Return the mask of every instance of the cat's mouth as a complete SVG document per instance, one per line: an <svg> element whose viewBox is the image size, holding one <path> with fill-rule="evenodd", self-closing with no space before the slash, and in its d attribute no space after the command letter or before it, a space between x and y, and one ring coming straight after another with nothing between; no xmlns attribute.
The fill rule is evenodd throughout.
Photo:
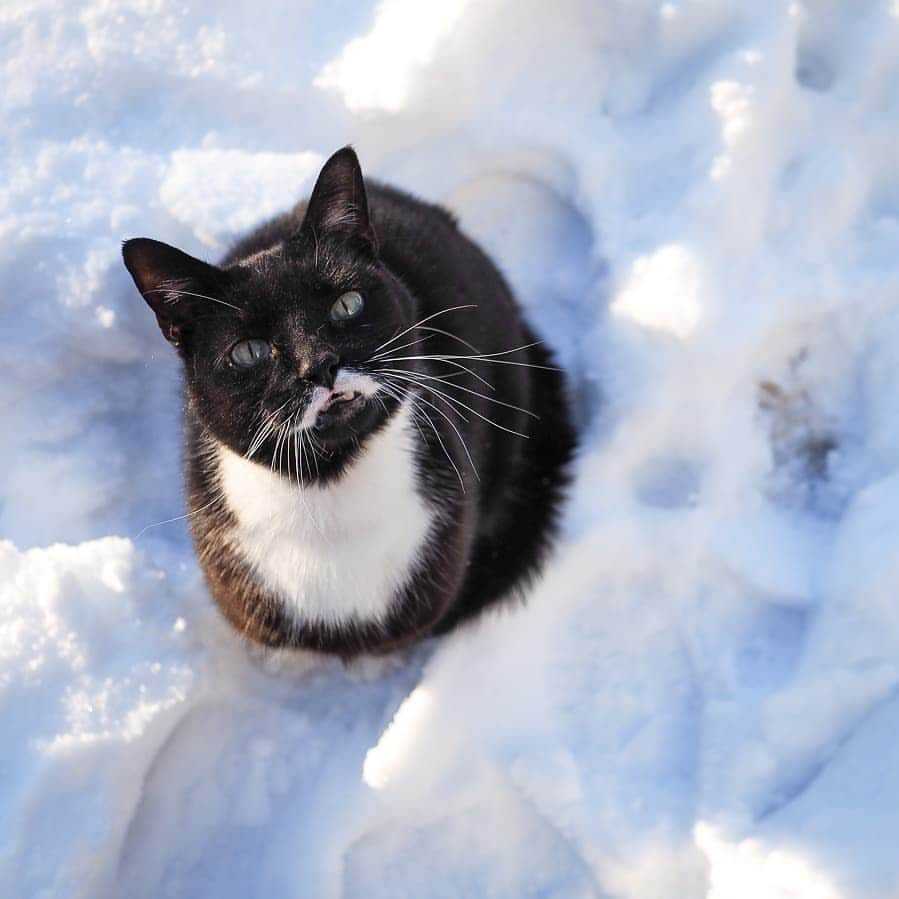
<svg viewBox="0 0 899 899"><path fill-rule="evenodd" d="M317 439L327 444L338 443L365 430L370 406L368 399L362 392L348 391L331 394L318 409L312 429Z"/></svg>
<svg viewBox="0 0 899 899"><path fill-rule="evenodd" d="M377 390L377 385L369 376L341 369L332 387L317 386L311 395L299 426L300 430L312 431L320 442L331 444L357 436L367 429L369 416L373 414L373 405L369 400Z"/></svg>
<svg viewBox="0 0 899 899"><path fill-rule="evenodd" d="M364 405L366 399L362 393L357 391L349 391L347 392L335 392L330 395L319 408L314 426L317 430L323 426L327 427L329 422L343 420L352 415Z"/></svg>

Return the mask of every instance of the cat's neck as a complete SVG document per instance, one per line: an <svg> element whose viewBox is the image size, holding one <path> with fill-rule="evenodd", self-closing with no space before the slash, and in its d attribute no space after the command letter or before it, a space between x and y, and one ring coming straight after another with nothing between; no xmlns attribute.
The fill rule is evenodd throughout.
<svg viewBox="0 0 899 899"><path fill-rule="evenodd" d="M299 620L338 624L352 617L363 622L383 621L397 592L409 578L436 514L421 497L417 482L417 465L410 409L401 407L381 430L371 436L353 463L335 480L301 486L266 467L238 455L220 443L216 445L217 483L235 523L228 540L262 587L281 598Z"/></svg>

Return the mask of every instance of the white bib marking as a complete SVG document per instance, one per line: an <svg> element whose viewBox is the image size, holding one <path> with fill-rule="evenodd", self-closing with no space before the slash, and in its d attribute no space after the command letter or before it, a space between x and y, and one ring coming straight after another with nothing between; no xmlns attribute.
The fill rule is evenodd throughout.
<svg viewBox="0 0 899 899"><path fill-rule="evenodd" d="M383 621L397 590L407 581L434 517L416 491L410 412L404 404L383 429L369 438L360 455L335 484L301 487L219 444L218 451L221 488L238 524L232 538L239 555L252 567L262 587L279 596L301 621L337 624L352 616L366 622Z"/></svg>

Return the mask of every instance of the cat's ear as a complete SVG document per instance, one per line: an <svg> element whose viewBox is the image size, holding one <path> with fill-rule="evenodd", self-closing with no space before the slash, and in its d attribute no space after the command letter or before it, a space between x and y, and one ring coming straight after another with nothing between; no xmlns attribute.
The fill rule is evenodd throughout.
<svg viewBox="0 0 899 899"><path fill-rule="evenodd" d="M357 156L353 149L348 146L339 150L330 157L322 169L315 184L298 237L316 240L332 237L371 251L377 252L377 240L370 221L368 205L362 172Z"/></svg>
<svg viewBox="0 0 899 899"><path fill-rule="evenodd" d="M195 319L210 311L209 303L229 305L216 296L227 286L229 276L227 272L193 257L167 244L147 238L138 238L125 241L122 249L124 262L142 296L154 312L163 335L176 347L182 347L184 339Z"/></svg>

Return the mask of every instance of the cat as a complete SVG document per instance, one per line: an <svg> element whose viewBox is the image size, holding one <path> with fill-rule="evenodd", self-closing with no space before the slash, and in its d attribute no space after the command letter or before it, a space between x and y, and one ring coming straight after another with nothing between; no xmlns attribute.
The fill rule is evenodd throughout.
<svg viewBox="0 0 899 899"><path fill-rule="evenodd" d="M269 647L308 649L350 658L360 653L384 653L450 629L490 605L519 594L541 567L555 534L575 445L563 374L529 327L502 276L484 252L462 233L450 212L388 186L364 180L356 152L345 146L324 163L309 199L238 241L218 266L146 237L124 241L123 260L163 333L182 359L184 376L187 504L196 553L211 595L228 621L245 637Z"/></svg>

